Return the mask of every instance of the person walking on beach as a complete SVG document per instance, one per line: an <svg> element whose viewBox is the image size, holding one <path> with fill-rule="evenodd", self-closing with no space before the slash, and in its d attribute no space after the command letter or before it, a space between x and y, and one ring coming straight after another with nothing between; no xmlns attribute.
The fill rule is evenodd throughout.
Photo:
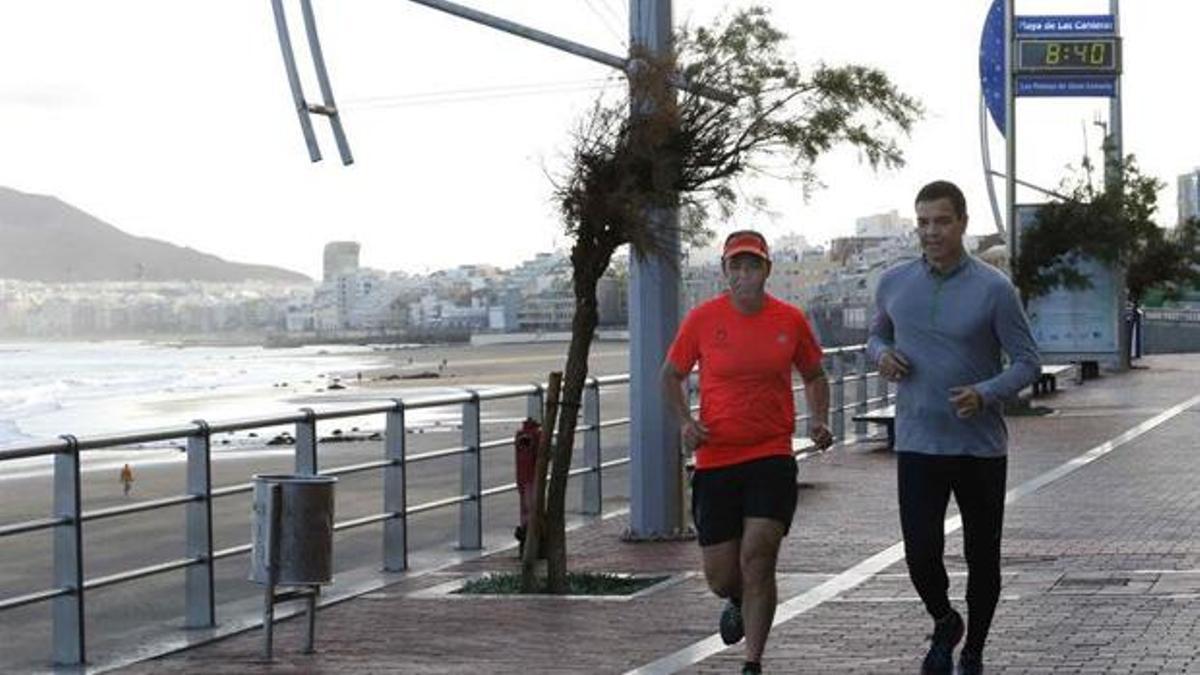
<svg viewBox="0 0 1200 675"><path fill-rule="evenodd" d="M123 495L127 497L131 494L132 485L134 481L133 471L128 463L125 463L121 470L119 479L123 487Z"/></svg>
<svg viewBox="0 0 1200 675"><path fill-rule="evenodd" d="M727 236L721 266L729 291L694 308L684 319L660 372L667 407L677 415L685 445L695 450L695 470L692 480L692 513L698 534L706 580L714 593L727 600L718 624L723 642L731 645L746 637L744 673L758 673L777 603L776 562L782 539L788 532L797 502L797 466L791 450L795 415L792 385L793 367L802 374L810 418L810 437L820 450L832 446L833 438L828 426L829 386L822 367L822 351L802 311L764 292L771 265L767 244L761 233L742 229ZM682 386L695 364L700 363L700 420L693 418Z"/></svg>
<svg viewBox="0 0 1200 675"><path fill-rule="evenodd" d="M962 239L969 219L962 191L951 182L937 181L924 186L916 196L917 231L924 257L889 268L879 279L867 350L882 376L898 384L896 422L899 510L909 576L934 623L932 641L922 665L922 673L952 673L954 649L966 631L966 641L959 658L959 672L968 675L982 672L984 646L1000 592L1000 553L1006 483L1007 430L1002 416L1003 402L1033 382L1040 373L1039 355L1016 290L1004 274L965 252ZM954 494L963 522L964 551L968 569L966 626L948 599L948 580L944 565L944 521L950 495ZM1001 352L1006 353L1011 365L1002 367Z"/></svg>

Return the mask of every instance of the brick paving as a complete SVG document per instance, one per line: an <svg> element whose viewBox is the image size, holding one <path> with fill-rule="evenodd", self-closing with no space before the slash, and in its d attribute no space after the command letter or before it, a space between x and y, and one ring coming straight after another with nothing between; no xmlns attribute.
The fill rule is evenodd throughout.
<svg viewBox="0 0 1200 675"><path fill-rule="evenodd" d="M1106 456L1009 505L1005 524L1003 593L986 654L988 673L1200 673L1200 466L1200 407L1193 407ZM288 619L275 628L276 662L261 662L261 630L254 630L131 667L130 672L280 673L311 672L473 673L623 673L712 636L720 604L705 589L695 542L623 543L626 517L595 521L568 536L572 569L672 574L675 582L641 597L614 602L560 598L451 598L417 591L489 571L517 569L514 552L498 553L432 574L410 576L379 591L320 611L316 655L299 654L302 623ZM802 463L800 508L780 560L781 603L898 542L893 456L874 444L828 454ZM860 585L775 627L767 650L766 671L796 673L917 673L930 626L899 562ZM1008 487L1016 487L1195 395L1200 359L1184 355L1146 358L1148 368L1067 387L1037 403L1055 409L1050 416L1009 418L1012 441ZM961 607L965 581L960 531L946 538L952 593ZM739 672L740 647L721 652L683 671L691 673Z"/></svg>

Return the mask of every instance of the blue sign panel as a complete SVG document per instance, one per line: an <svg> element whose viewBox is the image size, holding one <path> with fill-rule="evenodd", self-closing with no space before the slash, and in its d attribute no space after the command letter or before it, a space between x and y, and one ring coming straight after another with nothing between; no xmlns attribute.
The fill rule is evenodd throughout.
<svg viewBox="0 0 1200 675"><path fill-rule="evenodd" d="M981 37L979 64L981 86L986 105L992 119L1003 136L1005 132L1005 117L1006 111L1005 100L1004 15L1005 5L1004 0L993 0L986 17Z"/></svg>
<svg viewBox="0 0 1200 675"><path fill-rule="evenodd" d="M1116 35L1116 24L1114 16L1106 15L1055 16L1026 16L1016 17L1015 32L1019 37L1040 36Z"/></svg>
<svg viewBox="0 0 1200 675"><path fill-rule="evenodd" d="M1021 76L1017 78L1016 96L1063 97L1116 97L1116 76L1095 77L1042 76Z"/></svg>
<svg viewBox="0 0 1200 675"><path fill-rule="evenodd" d="M1005 130L1005 83L1004 34L1005 0L993 0L987 14L981 35L979 63L981 87L989 114L1002 135ZM1113 15L1049 15L1016 17L1015 34L1021 37L1059 37L1110 36L1116 34L1116 21ZM1056 77L1034 76L1017 77L1016 96L1111 97L1116 96L1116 78L1110 76L1065 75Z"/></svg>
<svg viewBox="0 0 1200 675"><path fill-rule="evenodd" d="M1090 258L1080 258L1071 263L1076 271L1088 278L1091 288L1072 290L1060 287L1043 296L1030 300L1026 308L1032 333L1043 356L1052 356L1054 361L1061 361L1073 355L1077 358L1083 355L1115 355L1117 351L1118 301L1119 280L1116 270ZM1036 226L1036 216L1040 205L1018 205L1017 220L1019 228L1024 231Z"/></svg>

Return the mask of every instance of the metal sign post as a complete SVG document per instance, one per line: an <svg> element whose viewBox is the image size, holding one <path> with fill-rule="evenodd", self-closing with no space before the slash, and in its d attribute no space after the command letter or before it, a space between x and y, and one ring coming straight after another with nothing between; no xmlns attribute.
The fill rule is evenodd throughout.
<svg viewBox="0 0 1200 675"><path fill-rule="evenodd" d="M1109 127L1104 147L1106 155L1106 186L1110 189L1122 189L1123 173L1120 168L1124 163L1123 145L1121 80L1118 76L1115 80L1115 90L1110 99L1109 112ZM1121 309L1118 345L1119 365L1122 370L1128 369L1131 364L1130 333L1124 326L1124 312L1128 299L1128 292L1125 269L1119 269L1119 305ZM1113 21L1113 31L1116 36L1120 34L1119 0L1110 0L1110 11Z"/></svg>
<svg viewBox="0 0 1200 675"><path fill-rule="evenodd" d="M987 180L994 213L999 214L990 178L998 173L991 170L987 149L986 116L988 112L1005 135L1006 165L1005 173L1006 227L1011 267L1015 273L1023 220L1030 224L1032 211L1026 211L1024 218L1019 217L1016 195L1017 184L1028 185L1017 176L1016 98L1020 96L1051 97L1109 97L1112 132L1105 137L1106 189L1118 188L1120 159L1120 79L1122 64L1122 45L1118 27L1118 0L1110 0L1110 15L1015 15L1015 0L994 0L985 22L980 51L980 69L983 98L980 133ZM1125 291L1122 271L1100 269L1092 260L1079 263L1102 280L1106 298L1069 292L1064 289L1029 303L1030 318L1044 317L1048 325L1034 327L1045 335L1039 346L1059 359L1085 360L1106 357L1122 366L1127 347L1120 314ZM1092 327L1085 331L1079 328L1085 324Z"/></svg>

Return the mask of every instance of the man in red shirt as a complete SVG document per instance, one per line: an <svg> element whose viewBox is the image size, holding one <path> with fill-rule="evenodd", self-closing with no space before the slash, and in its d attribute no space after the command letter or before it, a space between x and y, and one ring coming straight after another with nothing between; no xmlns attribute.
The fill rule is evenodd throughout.
<svg viewBox="0 0 1200 675"><path fill-rule="evenodd" d="M775 570L780 544L789 528L797 501L797 468L792 452L795 412L791 369L801 372L810 418L810 437L820 450L832 446L833 438L828 426L829 388L821 363L822 351L802 311L764 292L771 266L767 244L761 233L745 230L731 233L723 246L722 269L730 291L695 307L685 318L668 353L661 374L666 402L677 413L685 445L695 450L692 509L701 547L705 576L712 591L727 600L720 622L721 637L729 645L746 636L744 673L757 673L777 602ZM700 420L693 419L681 384L696 364L700 364Z"/></svg>

